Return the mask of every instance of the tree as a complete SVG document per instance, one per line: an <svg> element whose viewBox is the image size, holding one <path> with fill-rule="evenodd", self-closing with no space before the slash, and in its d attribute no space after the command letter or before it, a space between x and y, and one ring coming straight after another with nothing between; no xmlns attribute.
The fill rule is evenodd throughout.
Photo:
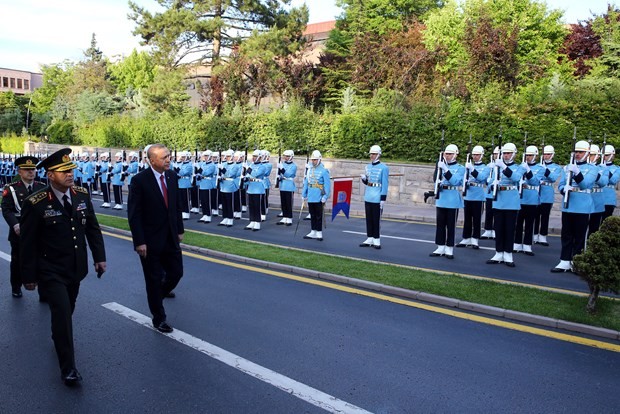
<svg viewBox="0 0 620 414"><path fill-rule="evenodd" d="M72 74L72 80L67 87L66 94L70 99L74 99L84 91L97 92L105 92L111 94L115 93L115 89L110 81L107 67L108 63L106 59L103 59L103 53L98 49L95 35L93 32L90 47L84 51L85 60L75 65Z"/></svg>
<svg viewBox="0 0 620 414"><path fill-rule="evenodd" d="M596 308L596 302L600 292L612 292L616 294L620 293L620 263L618 260L620 253L620 217L611 216L604 221L598 231L594 233L589 237L586 251L573 257L573 263L575 270L579 276L587 282L590 290L590 295L588 299L587 308L588 312L594 312Z"/></svg>
<svg viewBox="0 0 620 414"><path fill-rule="evenodd" d="M592 23L593 30L600 38L601 45L603 52L598 58L592 60L593 66L592 75L595 77L601 77L620 78L620 10L609 4L606 14L596 17Z"/></svg>
<svg viewBox="0 0 620 414"><path fill-rule="evenodd" d="M560 51L567 56L574 66L574 77L582 78L588 74L593 67L588 62L595 58L600 56L603 52L599 36L594 31L592 27L592 20L577 24L572 24L569 34L566 37L563 46Z"/></svg>
<svg viewBox="0 0 620 414"><path fill-rule="evenodd" d="M67 90L72 81L73 77L74 64L68 61L61 64L43 65L41 69L43 76L42 86L33 92L32 101L34 105L33 109L37 114L45 113L52 110L57 97L66 93Z"/></svg>
<svg viewBox="0 0 620 414"><path fill-rule="evenodd" d="M117 89L119 93L125 93L130 90L141 90L146 88L153 82L155 75L155 63L153 57L148 53L144 51L138 52L134 49L129 56L114 64L109 65L110 79L112 83Z"/></svg>
<svg viewBox="0 0 620 414"><path fill-rule="evenodd" d="M182 114L187 108L187 101L190 99L186 92L186 87L183 81L183 71L179 69L170 69L159 67L156 70L154 81L143 92L143 97L148 108L155 112L166 112L172 114Z"/></svg>

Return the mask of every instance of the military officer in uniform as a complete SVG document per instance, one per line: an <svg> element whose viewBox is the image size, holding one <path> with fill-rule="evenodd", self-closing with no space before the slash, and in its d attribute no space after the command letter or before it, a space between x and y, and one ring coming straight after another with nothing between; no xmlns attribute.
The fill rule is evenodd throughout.
<svg viewBox="0 0 620 414"><path fill-rule="evenodd" d="M467 191L464 190L464 223L463 228L462 241L457 244L456 247L466 247L470 246L474 249L479 249L479 240L481 237L481 227L482 209L485 202L485 187L490 173L490 169L482 160L484 148L478 145L472 149L471 154L472 162L466 163L465 169L469 172L469 178L464 183Z"/></svg>
<svg viewBox="0 0 620 414"><path fill-rule="evenodd" d="M284 162L278 165L278 176L280 195L282 214L282 219L275 224L290 226L292 225L293 203L293 196L296 189L295 178L297 171L297 167L293 160L294 154L294 150L286 150L283 152Z"/></svg>
<svg viewBox="0 0 620 414"><path fill-rule="evenodd" d="M387 197L389 176L389 168L379 160L381 153L381 148L377 145L372 145L369 151L370 163L366 166L365 171L361 176L362 183L366 186L364 194L366 225L367 239L359 245L362 247L373 247L376 249L381 249L380 234L380 221L383 207Z"/></svg>
<svg viewBox="0 0 620 414"><path fill-rule="evenodd" d="M103 237L87 190L82 187L74 185L73 170L76 166L69 156L71 149L65 148L53 153L38 165L45 168L50 185L28 197L25 201L22 209L20 242L22 279L24 286L27 290L34 290L38 284L40 292L46 299L50 307L52 335L61 371L61 378L67 386L74 385L83 379L76 368L74 354L72 317L81 282L88 272L87 241L94 260L94 269L99 277L106 269L106 261Z"/></svg>
<svg viewBox="0 0 620 414"><path fill-rule="evenodd" d="M543 156L542 164L544 172L540 182L540 203L538 207L534 225L534 243L544 246L549 246L547 239L550 213L552 209L555 197L555 193L554 184L562 174L562 168L552 160L555 153L553 146L548 145L543 148Z"/></svg>
<svg viewBox="0 0 620 414"><path fill-rule="evenodd" d="M486 165L489 169L489 174L487 180L487 191L485 197L485 204L484 209L485 213L484 227L484 231L480 238L483 239L495 239L495 233L493 219L493 195L491 191L491 186L493 178L493 174L491 173L495 168L495 162L499 156L500 149L496 146L493 150L493 152L491 155L491 161Z"/></svg>
<svg viewBox="0 0 620 414"><path fill-rule="evenodd" d="M238 188L238 179L241 173L241 168L240 164L236 164L233 159L234 153L233 149L230 149L223 152L224 162L220 170L220 183L222 211L223 220L218 225L229 227L233 227L234 217L234 195Z"/></svg>
<svg viewBox="0 0 620 414"><path fill-rule="evenodd" d="M592 197L594 205L594 208L590 215L588 230L588 237L599 229L605 209L605 197L602 190L607 186L609 179L608 174L604 174L605 167L602 164L598 165L598 161L600 154L600 150L599 146L595 144L591 144L590 150L589 161L590 165L597 171L598 175L592 190Z"/></svg>
<svg viewBox="0 0 620 414"><path fill-rule="evenodd" d="M324 166L321 161L322 157L318 150L314 150L310 157L311 164L303 183L302 198L306 199L308 203L308 207L311 217L311 232L303 237L306 239L315 239L321 241L323 240L322 230L324 205L330 195L331 189L330 176L329 172Z"/></svg>
<svg viewBox="0 0 620 414"><path fill-rule="evenodd" d="M615 148L611 145L606 145L604 149L605 158L603 161L605 167L604 172L608 177L608 183L603 190L605 202L605 211L602 218L603 222L608 217L612 215L617 203L617 197L615 188L620 178L620 167L612 163L615 156Z"/></svg>
<svg viewBox="0 0 620 414"><path fill-rule="evenodd" d="M265 193L265 188L263 183L267 168L261 161L262 152L258 149L253 152L253 162L246 170L246 174L242 181L243 181L247 189L248 199L248 210L250 223L245 228L246 230L259 231L261 226L261 206L262 198Z"/></svg>
<svg viewBox="0 0 620 414"><path fill-rule="evenodd" d="M19 222L21 215L21 211L24 200L31 194L44 188L44 184L33 179L36 177L36 165L39 160L35 157L31 156L25 156L16 159L15 162L20 179L5 186L3 192L2 205L2 214L9 227L9 233L8 238L11 248L10 279L13 297L18 298L22 297L22 293L21 289L22 281L19 263L20 263L19 248L20 226ZM44 301L44 299L41 295L39 300Z"/></svg>

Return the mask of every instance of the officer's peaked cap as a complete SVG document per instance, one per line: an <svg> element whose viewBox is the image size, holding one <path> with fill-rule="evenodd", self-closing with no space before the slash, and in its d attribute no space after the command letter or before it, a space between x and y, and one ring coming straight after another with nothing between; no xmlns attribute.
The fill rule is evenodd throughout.
<svg viewBox="0 0 620 414"><path fill-rule="evenodd" d="M37 168L43 168L47 171L61 171L59 172L68 171L77 168L77 166L71 159L69 155L71 152L71 148L64 148L57 151L50 155L45 159L41 161L37 164Z"/></svg>

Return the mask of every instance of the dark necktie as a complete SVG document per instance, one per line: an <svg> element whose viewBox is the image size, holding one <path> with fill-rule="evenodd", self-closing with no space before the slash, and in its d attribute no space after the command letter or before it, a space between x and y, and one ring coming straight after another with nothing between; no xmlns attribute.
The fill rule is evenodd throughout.
<svg viewBox="0 0 620 414"><path fill-rule="evenodd" d="M160 175L161 188L165 204L165 205L168 209L168 196L167 187L165 183L164 174Z"/></svg>
<svg viewBox="0 0 620 414"><path fill-rule="evenodd" d="M32 194L32 185L28 185L27 187L27 191L29 195Z"/></svg>
<svg viewBox="0 0 620 414"><path fill-rule="evenodd" d="M65 194L63 197L63 204L65 209L70 216L72 216L72 206L69 201L69 197Z"/></svg>

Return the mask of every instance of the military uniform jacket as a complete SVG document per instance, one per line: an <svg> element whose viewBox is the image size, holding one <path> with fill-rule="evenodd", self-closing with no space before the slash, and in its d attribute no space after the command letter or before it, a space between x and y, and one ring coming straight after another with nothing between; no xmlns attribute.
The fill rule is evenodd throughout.
<svg viewBox="0 0 620 414"><path fill-rule="evenodd" d="M605 205L616 206L617 202L617 197L616 193L615 188L617 184L620 179L620 167L610 163L608 163L605 168L604 173L606 173L608 177L608 183L603 190L604 197L605 201Z"/></svg>
<svg viewBox="0 0 620 414"><path fill-rule="evenodd" d="M70 189L72 210L69 215L49 186L27 198L23 205L20 229L20 241L22 280L24 284L52 280L67 284L80 282L88 273L88 258L86 248L87 240L95 263L106 261L103 237L87 190L82 187L74 186Z"/></svg>
<svg viewBox="0 0 620 414"><path fill-rule="evenodd" d="M198 170L197 181L200 190L211 190L215 188L215 179L217 167L212 161L206 162L199 162Z"/></svg>
<svg viewBox="0 0 620 414"><path fill-rule="evenodd" d="M544 162L544 166L545 168L543 177L541 178L540 199L540 203L550 204L554 204L555 194L554 183L562 176L563 172L562 167L555 163L551 162Z"/></svg>
<svg viewBox="0 0 620 414"><path fill-rule="evenodd" d="M469 179L466 185L468 185L467 193L464 197L464 200L469 201L485 201L485 187L491 171L488 165L481 162L479 163L474 163L474 170L470 174Z"/></svg>
<svg viewBox="0 0 620 414"><path fill-rule="evenodd" d="M530 168L530 172L523 175L524 180L521 201L521 205L540 205L540 184L545 172L545 168L536 163L537 164L528 164Z"/></svg>
<svg viewBox="0 0 620 414"><path fill-rule="evenodd" d="M506 168L500 172L497 195L497 200L493 200L493 208L501 210L520 210L520 198L518 189L518 185L525 171L521 166L512 162L510 163L506 163Z"/></svg>
<svg viewBox="0 0 620 414"><path fill-rule="evenodd" d="M228 193L233 193L239 189L238 184L238 179L241 173L241 165L231 162L222 165L223 168L227 171L221 175L220 182L220 188L221 192Z"/></svg>
<svg viewBox="0 0 620 414"><path fill-rule="evenodd" d="M598 173L597 178L594 184L592 191L592 197L594 205L593 213L600 213L605 211L605 197L603 193L603 188L607 186L609 179L608 174L604 174L604 167L600 165L591 164Z"/></svg>
<svg viewBox="0 0 620 414"><path fill-rule="evenodd" d="M562 208L562 212L585 214L591 214L594 209L594 203L592 199L591 192L598 175L598 169L593 165L585 163L577 163L581 173L572 176L572 182L567 185L571 186L569 197L569 203L568 208ZM563 196L567 186L566 174L564 174L559 185L559 190Z"/></svg>
<svg viewBox="0 0 620 414"><path fill-rule="evenodd" d="M364 193L364 201L371 203L379 203L386 200L388 191L389 172L389 168L384 164L379 161L368 164L365 169L366 181L362 181L366 186Z"/></svg>
<svg viewBox="0 0 620 414"><path fill-rule="evenodd" d="M307 198L309 203L315 203L324 202L329 198L331 190L330 175L328 170L324 167L322 163L319 163L315 168L311 163L303 183L302 197Z"/></svg>
<svg viewBox="0 0 620 414"><path fill-rule="evenodd" d="M456 209L464 207L461 188L464 178L465 170L466 169L455 161L447 165L448 170L443 173L443 178L440 185L440 195L436 202L436 207Z"/></svg>
<svg viewBox="0 0 620 414"><path fill-rule="evenodd" d="M265 194L265 187L263 182L267 169L264 164L260 163L252 163L248 169L246 173L247 183L247 194Z"/></svg>
<svg viewBox="0 0 620 414"><path fill-rule="evenodd" d="M272 171L273 166L272 165L269 161L265 161L262 163L265 168L265 175L263 179L264 188L268 190L271 186L270 176Z"/></svg>
<svg viewBox="0 0 620 414"><path fill-rule="evenodd" d="M3 216L9 226L9 232L8 241L18 241L19 239L13 228L15 224L19 223L21 215L21 211L24 201L28 196L27 188L21 179L17 181L9 184L4 187L1 206ZM32 194L46 187L44 184L37 181L33 181L32 186Z"/></svg>
<svg viewBox="0 0 620 414"><path fill-rule="evenodd" d="M279 187L281 192L282 191L294 192L296 189L295 181L294 181L296 174L297 170L297 166L294 162L290 161L288 162L284 162L279 172L281 177Z"/></svg>
<svg viewBox="0 0 620 414"><path fill-rule="evenodd" d="M118 186L122 186L123 184L123 163L121 162L116 162L113 166L110 174L111 180L112 185Z"/></svg>
<svg viewBox="0 0 620 414"><path fill-rule="evenodd" d="M139 172L139 165L138 161L133 161L129 163L129 164L126 171L127 177L127 186L131 185L131 181L134 176Z"/></svg>
<svg viewBox="0 0 620 414"><path fill-rule="evenodd" d="M178 170L177 172L178 176L178 188L183 189L187 189L191 187L192 181L193 167L191 161L186 161L177 166Z"/></svg>

